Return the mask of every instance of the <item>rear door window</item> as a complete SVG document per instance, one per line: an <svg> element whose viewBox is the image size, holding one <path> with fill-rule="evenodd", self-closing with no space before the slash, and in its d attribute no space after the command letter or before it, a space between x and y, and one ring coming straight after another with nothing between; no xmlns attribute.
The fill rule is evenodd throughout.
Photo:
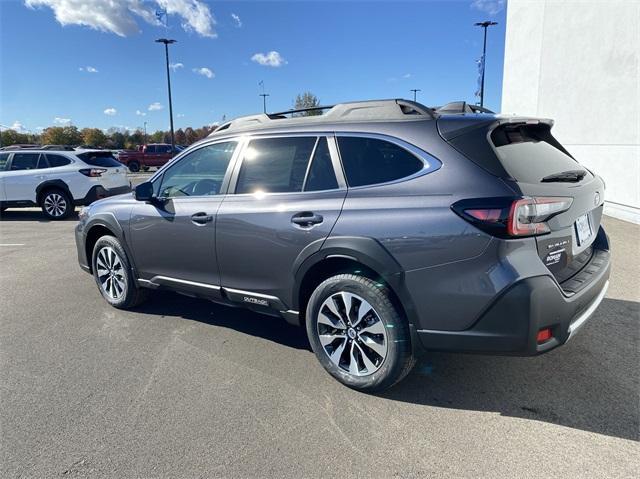
<svg viewBox="0 0 640 479"><path fill-rule="evenodd" d="M38 169L38 162L40 154L34 153L14 153L13 158L11 164L11 171Z"/></svg>
<svg viewBox="0 0 640 479"><path fill-rule="evenodd" d="M345 136L338 138L338 142L341 158L349 186L353 187L378 184L398 180L415 174L424 167L424 162L402 147L388 141L374 138Z"/></svg>
<svg viewBox="0 0 640 479"><path fill-rule="evenodd" d="M7 161L8 163L9 153L0 153L0 171L2 171L6 169Z"/></svg>
<svg viewBox="0 0 640 479"><path fill-rule="evenodd" d="M257 192L268 193L302 192L305 178L310 159L317 137L312 137L288 137L257 139L251 141L245 150L236 186L236 194L257 193Z"/></svg>

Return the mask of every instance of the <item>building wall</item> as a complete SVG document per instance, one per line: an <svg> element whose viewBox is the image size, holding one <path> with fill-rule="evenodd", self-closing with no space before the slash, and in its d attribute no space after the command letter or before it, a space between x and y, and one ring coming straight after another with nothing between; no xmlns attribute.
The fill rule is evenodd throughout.
<svg viewBox="0 0 640 479"><path fill-rule="evenodd" d="M606 198L605 213L640 224L640 0L508 0L502 104L502 112L551 118L555 120L554 135L563 143L576 159L602 176L606 183Z"/></svg>

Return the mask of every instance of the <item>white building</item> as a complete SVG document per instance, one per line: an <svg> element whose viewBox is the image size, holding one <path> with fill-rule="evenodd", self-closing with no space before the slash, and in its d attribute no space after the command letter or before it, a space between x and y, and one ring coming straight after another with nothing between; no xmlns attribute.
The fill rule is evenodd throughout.
<svg viewBox="0 0 640 479"><path fill-rule="evenodd" d="M555 120L554 134L579 161L602 176L606 183L606 198L605 213L640 224L640 0L508 0L502 105L502 112L551 118Z"/></svg>

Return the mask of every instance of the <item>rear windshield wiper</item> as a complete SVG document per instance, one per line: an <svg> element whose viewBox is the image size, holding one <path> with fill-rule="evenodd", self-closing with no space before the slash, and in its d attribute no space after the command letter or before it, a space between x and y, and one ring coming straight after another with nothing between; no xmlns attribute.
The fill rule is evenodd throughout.
<svg viewBox="0 0 640 479"><path fill-rule="evenodd" d="M584 170L570 170L562 172L553 174L542 178L541 182L578 182L585 177L587 172Z"/></svg>

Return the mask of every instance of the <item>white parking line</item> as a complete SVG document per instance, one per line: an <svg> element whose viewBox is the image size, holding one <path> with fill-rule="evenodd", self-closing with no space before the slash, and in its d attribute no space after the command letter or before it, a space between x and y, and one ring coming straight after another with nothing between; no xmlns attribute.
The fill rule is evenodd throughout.
<svg viewBox="0 0 640 479"><path fill-rule="evenodd" d="M26 244L0 244L0 246L23 246Z"/></svg>

